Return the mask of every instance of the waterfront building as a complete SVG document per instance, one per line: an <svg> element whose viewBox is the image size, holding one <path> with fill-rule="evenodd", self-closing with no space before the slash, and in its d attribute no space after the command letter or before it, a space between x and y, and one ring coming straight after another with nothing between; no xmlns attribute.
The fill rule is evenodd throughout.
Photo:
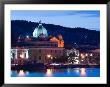
<svg viewBox="0 0 110 87"><path fill-rule="evenodd" d="M62 35L58 35L58 37L53 36L53 37L48 36L48 31L47 33L46 27L45 29L41 22L40 21L38 27L35 28L33 32L33 36L28 36L28 35L25 37L18 37L18 41L17 41L16 45L12 46L11 51L11 59L14 60L33 60L39 63L51 63L53 58L57 58L64 55L64 41Z"/></svg>
<svg viewBox="0 0 110 87"><path fill-rule="evenodd" d="M79 58L81 64L100 64L100 49L94 49L96 50L91 50L87 52L80 53Z"/></svg>

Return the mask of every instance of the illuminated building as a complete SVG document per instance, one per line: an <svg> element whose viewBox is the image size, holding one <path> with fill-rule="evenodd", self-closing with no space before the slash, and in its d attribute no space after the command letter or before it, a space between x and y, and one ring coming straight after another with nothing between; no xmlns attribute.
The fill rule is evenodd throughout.
<svg viewBox="0 0 110 87"><path fill-rule="evenodd" d="M38 27L36 27L33 33L33 37L39 37L41 35L45 36L44 37L48 36L47 30L43 27L41 22L40 20Z"/></svg>
<svg viewBox="0 0 110 87"><path fill-rule="evenodd" d="M80 57L79 55L80 59L80 63L83 64L100 64L100 49L94 49L96 50L91 50L87 52L80 53Z"/></svg>
<svg viewBox="0 0 110 87"><path fill-rule="evenodd" d="M59 37L51 37L51 39L48 35L46 28L45 29L40 21L38 27L34 29L33 34L33 36L27 36L24 38L18 37L18 41L16 45L17 46L12 46L11 53L11 58L12 60L17 59L27 60L26 59L34 60L39 63L39 62L42 63L48 63L52 62L52 59L55 58L62 56L63 56L64 50L64 44L63 37L60 35L57 36Z"/></svg>
<svg viewBox="0 0 110 87"><path fill-rule="evenodd" d="M58 47L64 47L64 43L63 39L61 35L59 35L58 38L54 37L49 40L52 42L57 42L58 43Z"/></svg>
<svg viewBox="0 0 110 87"><path fill-rule="evenodd" d="M73 64L79 64L80 63L79 58L79 51L73 48L74 49L68 50L67 49L68 62L68 63Z"/></svg>

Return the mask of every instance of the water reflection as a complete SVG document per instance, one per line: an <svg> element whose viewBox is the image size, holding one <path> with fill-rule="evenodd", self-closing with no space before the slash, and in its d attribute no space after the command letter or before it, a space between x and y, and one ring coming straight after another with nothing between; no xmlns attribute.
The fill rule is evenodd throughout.
<svg viewBox="0 0 110 87"><path fill-rule="evenodd" d="M51 69L47 69L46 74L46 76L50 76L48 77L52 76L53 72L53 70Z"/></svg>
<svg viewBox="0 0 110 87"><path fill-rule="evenodd" d="M18 76L25 76L25 74L23 70L21 70L18 72Z"/></svg>
<svg viewBox="0 0 110 87"><path fill-rule="evenodd" d="M80 68L75 68L74 72L75 71L78 75L80 72Z"/></svg>
<svg viewBox="0 0 110 87"><path fill-rule="evenodd" d="M100 76L100 69L98 68L68 68L66 69L49 69L41 71L37 70L39 71L26 71L22 70L16 71L12 71L11 74L12 77L95 77L93 76L98 77Z"/></svg>
<svg viewBox="0 0 110 87"><path fill-rule="evenodd" d="M80 75L82 76L86 76L86 69L85 68L81 68L80 71Z"/></svg>
<svg viewBox="0 0 110 87"><path fill-rule="evenodd" d="M19 71L18 72L18 76L22 77L28 75L30 73L27 71L21 70Z"/></svg>
<svg viewBox="0 0 110 87"><path fill-rule="evenodd" d="M70 70L72 69L68 68L67 69L67 73L68 73L72 72Z"/></svg>

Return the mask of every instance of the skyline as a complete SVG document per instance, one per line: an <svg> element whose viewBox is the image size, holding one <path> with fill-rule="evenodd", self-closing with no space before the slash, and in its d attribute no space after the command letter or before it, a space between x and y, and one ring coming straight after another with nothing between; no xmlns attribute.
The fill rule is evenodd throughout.
<svg viewBox="0 0 110 87"><path fill-rule="evenodd" d="M88 10L89 11L85 10L82 11L78 10L80 11L70 10L12 10L11 13L11 20L24 20L34 22L39 22L41 19L42 23L49 24L51 24L60 25L60 26L73 28L78 27L87 28L87 29L100 31L100 11L96 10L90 10L92 11Z"/></svg>

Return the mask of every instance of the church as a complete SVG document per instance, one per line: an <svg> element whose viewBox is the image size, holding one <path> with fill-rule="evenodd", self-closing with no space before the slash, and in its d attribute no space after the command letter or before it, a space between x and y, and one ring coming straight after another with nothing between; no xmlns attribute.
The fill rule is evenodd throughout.
<svg viewBox="0 0 110 87"><path fill-rule="evenodd" d="M48 33L48 32L41 22L41 20L38 25L34 30L32 34L32 36L28 36L28 35L25 37L18 37L17 43L16 46L12 46L11 49L11 60L16 61L13 63L17 62L17 60L23 61L24 60L33 60L37 62L38 63L51 63L53 58L58 58L64 55L64 49L65 51L64 45L64 41L62 35L58 35L57 37L53 36L49 36Z"/></svg>

